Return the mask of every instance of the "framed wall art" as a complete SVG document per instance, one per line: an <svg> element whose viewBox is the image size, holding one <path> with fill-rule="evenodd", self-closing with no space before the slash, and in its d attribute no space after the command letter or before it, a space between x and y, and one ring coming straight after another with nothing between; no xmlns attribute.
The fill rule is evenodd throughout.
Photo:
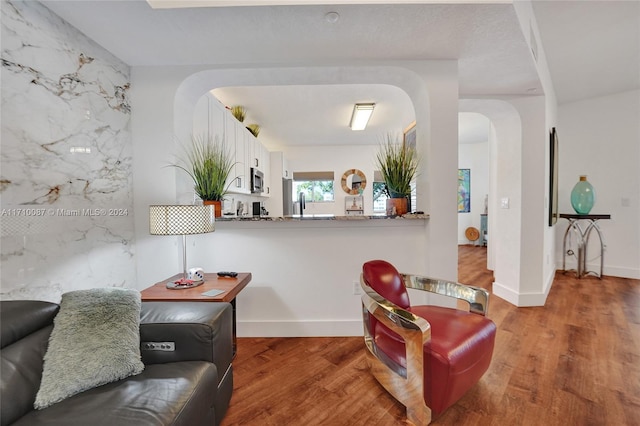
<svg viewBox="0 0 640 426"><path fill-rule="evenodd" d="M457 199L458 203L458 213L470 213L470 169L458 169L458 195Z"/></svg>
<svg viewBox="0 0 640 426"><path fill-rule="evenodd" d="M550 132L550 161L549 198L549 220L548 225L552 226L557 223L558 217L558 170L559 166L558 153L558 136L555 127L553 127Z"/></svg>
<svg viewBox="0 0 640 426"><path fill-rule="evenodd" d="M404 130L403 137L403 142L405 147L416 149L416 122L414 121Z"/></svg>

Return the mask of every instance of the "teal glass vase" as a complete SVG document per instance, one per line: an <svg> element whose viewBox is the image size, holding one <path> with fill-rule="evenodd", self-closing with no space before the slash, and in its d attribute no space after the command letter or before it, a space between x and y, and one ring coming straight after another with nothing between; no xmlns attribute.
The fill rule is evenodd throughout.
<svg viewBox="0 0 640 426"><path fill-rule="evenodd" d="M595 192L593 187L587 180L587 176L580 176L580 180L575 185L571 193L571 205L577 214L589 214L595 202Z"/></svg>

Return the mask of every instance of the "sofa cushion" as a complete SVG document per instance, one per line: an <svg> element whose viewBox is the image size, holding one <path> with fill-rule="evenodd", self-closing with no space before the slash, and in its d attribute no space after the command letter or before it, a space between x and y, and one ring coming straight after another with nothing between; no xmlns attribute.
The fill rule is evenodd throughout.
<svg viewBox="0 0 640 426"><path fill-rule="evenodd" d="M60 307L56 304L42 301L20 300L6 301L0 305L0 347L3 348L34 332L51 324Z"/></svg>
<svg viewBox="0 0 640 426"><path fill-rule="evenodd" d="M49 336L53 327L53 320L59 308L57 304L39 301L10 300L0 302L0 338L2 350L0 352L0 425L10 424L33 409L34 400L40 384L43 364L43 357L46 351ZM11 395L10 399L4 395Z"/></svg>
<svg viewBox="0 0 640 426"><path fill-rule="evenodd" d="M428 321L431 327L431 339L424 347L425 368L429 369L425 375L424 391L425 401L435 415L439 414L461 397L470 386L478 381L487 369L491 360L496 332L496 325L486 317L457 309L435 306L412 306L410 311ZM375 343L393 362L406 368L406 351L403 339L383 324L378 322L375 329Z"/></svg>
<svg viewBox="0 0 640 426"><path fill-rule="evenodd" d="M53 328L52 324L26 336L1 350L1 358L0 371L1 375L0 398L0 425L4 426L12 423L33 409L36 395L40 385L43 365L43 358L46 352L49 337Z"/></svg>
<svg viewBox="0 0 640 426"><path fill-rule="evenodd" d="M68 398L45 409L32 411L18 421L14 426L77 426L138 426L142 425L209 426L216 424L216 418L213 407L216 396L217 370L213 364L202 361L187 361L166 364L148 365L143 372L138 375L91 389Z"/></svg>
<svg viewBox="0 0 640 426"><path fill-rule="evenodd" d="M139 373L145 368L141 360L139 343L140 293L134 290L115 288L100 288L98 289L73 291L63 294L59 312L54 320L54 325L45 357L41 384L34 405L35 409L41 409L83 391Z"/></svg>

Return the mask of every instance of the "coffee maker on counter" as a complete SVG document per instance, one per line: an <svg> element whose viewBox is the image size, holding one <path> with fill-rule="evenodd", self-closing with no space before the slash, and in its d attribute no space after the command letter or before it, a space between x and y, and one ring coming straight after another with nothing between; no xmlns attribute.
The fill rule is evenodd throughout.
<svg viewBox="0 0 640 426"><path fill-rule="evenodd" d="M268 216L268 212L264 207L262 202L253 202L252 205L252 213L254 217Z"/></svg>

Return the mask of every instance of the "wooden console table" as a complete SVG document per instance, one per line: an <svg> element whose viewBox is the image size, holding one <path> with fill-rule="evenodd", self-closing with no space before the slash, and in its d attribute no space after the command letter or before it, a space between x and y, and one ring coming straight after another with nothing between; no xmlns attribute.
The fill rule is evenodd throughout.
<svg viewBox="0 0 640 426"><path fill-rule="evenodd" d="M232 305L233 321L233 353L235 357L237 347L236 318L236 297L249 283L252 277L251 273L239 273L236 278L224 277L219 277L214 273L206 273L204 283L199 286L186 289L168 289L165 283L177 280L182 277L182 274L177 274L141 291L141 301L160 301L164 302L177 301L223 302L228 302ZM206 296L201 294L211 290L220 290L223 292L215 296Z"/></svg>
<svg viewBox="0 0 640 426"><path fill-rule="evenodd" d="M560 214L559 217L569 220L569 225L564 235L563 244L563 263L562 268L566 273L565 259L567 254L566 245L568 236L571 230L576 231L577 236L578 252L576 272L576 276L579 278L591 273L601 278L603 274L604 245L602 235L600 229L597 224L597 220L606 220L611 218L611 214ZM600 244L600 274L593 271L587 271L587 247L591 233L594 228L598 236ZM584 229L580 224L581 219L587 221L587 225Z"/></svg>

